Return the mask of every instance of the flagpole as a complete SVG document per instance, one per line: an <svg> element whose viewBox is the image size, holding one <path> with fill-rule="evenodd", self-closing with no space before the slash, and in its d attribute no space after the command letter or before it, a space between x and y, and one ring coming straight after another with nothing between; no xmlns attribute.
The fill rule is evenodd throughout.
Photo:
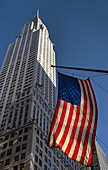
<svg viewBox="0 0 108 170"><path fill-rule="evenodd" d="M104 73L108 73L108 70L104 70L96 69L90 69L86 68L88 69L84 68L80 68L72 67L61 66L57 66L51 65L51 67L61 68L68 69L78 70L85 71L97 72Z"/></svg>

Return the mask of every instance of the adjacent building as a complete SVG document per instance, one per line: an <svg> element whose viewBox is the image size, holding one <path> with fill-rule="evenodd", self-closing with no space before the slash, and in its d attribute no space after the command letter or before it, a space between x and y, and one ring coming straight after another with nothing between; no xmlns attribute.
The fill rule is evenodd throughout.
<svg viewBox="0 0 108 170"><path fill-rule="evenodd" d="M58 170L73 169L78 170L80 165L76 162L70 159L62 152L58 149L52 149L47 146L47 139L51 122L56 104L56 73L55 68L52 68L51 65L55 65L55 53L53 48L53 44L50 39L48 31L46 27L42 22L39 17L38 12L37 15L23 26L19 35L16 36L16 41L9 45L2 67L0 73L0 169L3 170Z"/></svg>
<svg viewBox="0 0 108 170"><path fill-rule="evenodd" d="M104 153L97 142L95 141L94 149L93 156L92 166L91 167L87 167L82 164L80 164L80 169L83 170L108 170L108 166L105 154Z"/></svg>
<svg viewBox="0 0 108 170"><path fill-rule="evenodd" d="M105 154L102 150L98 143L96 141L95 143L97 153L98 161L98 162L101 170L108 170L108 165L107 160Z"/></svg>

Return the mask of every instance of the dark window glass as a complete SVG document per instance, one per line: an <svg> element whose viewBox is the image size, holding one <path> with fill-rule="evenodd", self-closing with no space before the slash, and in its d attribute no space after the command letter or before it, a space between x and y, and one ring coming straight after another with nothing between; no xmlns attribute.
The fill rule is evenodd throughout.
<svg viewBox="0 0 108 170"><path fill-rule="evenodd" d="M19 155L18 155L17 156L16 155L14 159L15 161L15 162L19 160Z"/></svg>
<svg viewBox="0 0 108 170"><path fill-rule="evenodd" d="M38 162L38 157L39 156L35 155L35 161Z"/></svg>
<svg viewBox="0 0 108 170"><path fill-rule="evenodd" d="M15 135L15 133L12 133L11 136L12 139Z"/></svg>
<svg viewBox="0 0 108 170"><path fill-rule="evenodd" d="M48 164L51 168L51 162L52 161L48 160Z"/></svg>
<svg viewBox="0 0 108 170"><path fill-rule="evenodd" d="M45 151L47 154L47 148L45 146Z"/></svg>
<svg viewBox="0 0 108 170"><path fill-rule="evenodd" d="M22 137L20 137L19 139L18 137L17 143L21 143L22 139Z"/></svg>
<svg viewBox="0 0 108 170"><path fill-rule="evenodd" d="M37 133L39 136L39 130L37 128Z"/></svg>
<svg viewBox="0 0 108 170"><path fill-rule="evenodd" d="M47 166L45 164L44 166L44 170L47 170Z"/></svg>
<svg viewBox="0 0 108 170"><path fill-rule="evenodd" d="M4 161L1 161L0 164L0 168L2 169Z"/></svg>
<svg viewBox="0 0 108 170"><path fill-rule="evenodd" d="M39 143L39 139L40 138L36 137L36 142Z"/></svg>
<svg viewBox="0 0 108 170"><path fill-rule="evenodd" d="M5 137L4 141L9 139L9 135L5 136Z"/></svg>
<svg viewBox="0 0 108 170"><path fill-rule="evenodd" d="M23 129L22 129L20 130L19 131L19 135L23 133Z"/></svg>
<svg viewBox="0 0 108 170"><path fill-rule="evenodd" d="M1 158L3 158L4 157L6 152L2 152L1 154Z"/></svg>
<svg viewBox="0 0 108 170"><path fill-rule="evenodd" d="M13 167L13 170L18 170L18 165L17 165Z"/></svg>
<svg viewBox="0 0 108 170"><path fill-rule="evenodd" d="M47 156L45 154L44 159L47 164Z"/></svg>
<svg viewBox="0 0 108 170"><path fill-rule="evenodd" d="M43 135L41 133L40 135L41 139L43 139Z"/></svg>
<svg viewBox="0 0 108 170"><path fill-rule="evenodd" d="M39 154L42 158L42 151L40 149Z"/></svg>
<svg viewBox="0 0 108 170"><path fill-rule="evenodd" d="M26 127L24 131L25 133L28 132L28 127Z"/></svg>
<svg viewBox="0 0 108 170"><path fill-rule="evenodd" d="M17 146L16 148L16 152L19 152L20 150L20 146Z"/></svg>
<svg viewBox="0 0 108 170"><path fill-rule="evenodd" d="M7 146L7 143L3 144L3 148L4 150Z"/></svg>
<svg viewBox="0 0 108 170"><path fill-rule="evenodd" d="M34 166L34 170L38 170L37 166L35 164Z"/></svg>
<svg viewBox="0 0 108 170"><path fill-rule="evenodd" d="M23 141L27 140L28 136L29 135L25 135L23 138Z"/></svg>
<svg viewBox="0 0 108 170"><path fill-rule="evenodd" d="M11 155L12 151L12 149L11 149L7 151L7 156L10 155Z"/></svg>
<svg viewBox="0 0 108 170"><path fill-rule="evenodd" d="M26 143L22 145L22 150L26 149L27 147L27 143Z"/></svg>
<svg viewBox="0 0 108 170"><path fill-rule="evenodd" d="M53 157L53 161L56 162L56 160L54 156Z"/></svg>
<svg viewBox="0 0 108 170"><path fill-rule="evenodd" d="M9 165L10 163L10 159L7 159L5 163L5 165Z"/></svg>
<svg viewBox="0 0 108 170"><path fill-rule="evenodd" d="M39 164L42 168L42 162L39 158Z"/></svg>
<svg viewBox="0 0 108 170"><path fill-rule="evenodd" d="M24 163L23 163L21 164L20 165L20 170L24 170Z"/></svg>
<svg viewBox="0 0 108 170"><path fill-rule="evenodd" d="M49 157L51 157L51 152L49 150Z"/></svg>
<svg viewBox="0 0 108 170"><path fill-rule="evenodd" d="M43 144L40 140L40 144L41 148L43 148Z"/></svg>
<svg viewBox="0 0 108 170"><path fill-rule="evenodd" d="M21 160L25 158L26 157L26 153L22 153L24 154L21 154Z"/></svg>
<svg viewBox="0 0 108 170"><path fill-rule="evenodd" d="M37 145L36 146L35 150L38 154L39 149Z"/></svg>
<svg viewBox="0 0 108 170"><path fill-rule="evenodd" d="M9 146L13 146L13 141L10 141L9 144Z"/></svg>

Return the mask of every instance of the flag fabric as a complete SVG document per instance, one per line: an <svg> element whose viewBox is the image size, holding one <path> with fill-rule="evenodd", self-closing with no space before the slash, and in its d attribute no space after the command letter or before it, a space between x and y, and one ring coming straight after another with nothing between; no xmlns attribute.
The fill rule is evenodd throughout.
<svg viewBox="0 0 108 170"><path fill-rule="evenodd" d="M97 119L98 115L97 110L97 105L93 89L89 79L85 80L83 80L64 75L65 74L58 73L58 99L55 111L51 125L48 140L48 146L53 147L58 147L70 158L86 165L87 166L91 166L92 159L94 146L96 129L97 123Z"/></svg>

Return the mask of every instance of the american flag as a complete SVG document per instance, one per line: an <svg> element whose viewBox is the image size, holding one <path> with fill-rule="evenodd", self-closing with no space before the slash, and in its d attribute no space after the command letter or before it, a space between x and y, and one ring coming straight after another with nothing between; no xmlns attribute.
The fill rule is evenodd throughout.
<svg viewBox="0 0 108 170"><path fill-rule="evenodd" d="M92 159L94 146L95 137L97 122L98 113L97 112L97 106L95 97L93 89L89 79L85 80L83 80L64 75L65 74L58 73L58 99L55 111L51 125L50 131L48 139L48 145L51 147L58 147L70 158L86 165L87 166L91 166Z"/></svg>

